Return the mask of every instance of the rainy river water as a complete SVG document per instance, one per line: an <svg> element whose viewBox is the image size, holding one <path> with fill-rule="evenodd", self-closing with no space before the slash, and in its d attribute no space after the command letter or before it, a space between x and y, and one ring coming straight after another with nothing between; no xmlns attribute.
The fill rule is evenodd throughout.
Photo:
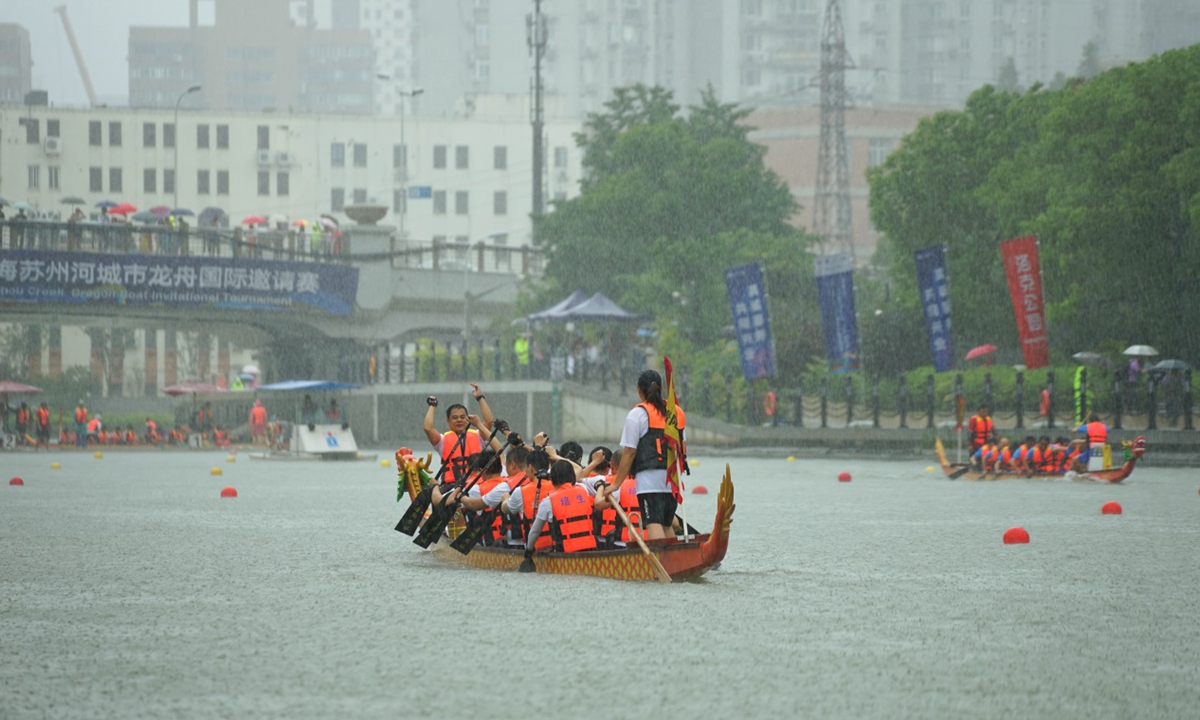
<svg viewBox="0 0 1200 720"><path fill-rule="evenodd" d="M918 462L732 459L737 505L727 559L701 581L671 585L485 571L444 564L392 530L407 503L395 503L395 473L376 464L226 462L225 453L110 452L100 461L86 454L0 454L0 718L550 718L1195 718L1200 707L1200 471L1141 468L1121 487L1056 481L952 482ZM714 493L688 497L688 520L703 531L710 528L723 457L702 457L694 478ZM1030 531L1030 545L1004 546L1000 536L1012 524ZM1120 501L1124 515L1101 516L1102 503ZM218 499L225 485L237 487L238 499ZM842 469L853 473L852 483L835 481ZM14 474L25 478L23 488L6 485Z"/></svg>

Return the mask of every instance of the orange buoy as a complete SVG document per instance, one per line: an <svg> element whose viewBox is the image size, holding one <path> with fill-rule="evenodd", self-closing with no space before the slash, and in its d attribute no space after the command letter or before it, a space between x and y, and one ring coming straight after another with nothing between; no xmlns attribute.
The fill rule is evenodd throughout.
<svg viewBox="0 0 1200 720"><path fill-rule="evenodd" d="M1123 511L1122 507L1118 502L1112 501L1108 501L1102 505L1101 512L1105 515L1120 515Z"/></svg>
<svg viewBox="0 0 1200 720"><path fill-rule="evenodd" d="M851 473L844 471L839 474L837 478L839 482L851 482Z"/></svg>
<svg viewBox="0 0 1200 720"><path fill-rule="evenodd" d="M10 479L9 484L11 486L19 486L24 485L24 480L20 477L14 477Z"/></svg>
<svg viewBox="0 0 1200 720"><path fill-rule="evenodd" d="M221 490L220 495L221 498L236 498L238 494L236 489L230 486L227 486Z"/></svg>
<svg viewBox="0 0 1200 720"><path fill-rule="evenodd" d="M703 495L709 494L707 488L703 485L695 485L692 491L692 494Z"/></svg>
<svg viewBox="0 0 1200 720"><path fill-rule="evenodd" d="M1029 533L1023 528L1019 527L1011 527L1004 532L1003 539L1004 544L1025 544L1029 543L1030 539Z"/></svg>

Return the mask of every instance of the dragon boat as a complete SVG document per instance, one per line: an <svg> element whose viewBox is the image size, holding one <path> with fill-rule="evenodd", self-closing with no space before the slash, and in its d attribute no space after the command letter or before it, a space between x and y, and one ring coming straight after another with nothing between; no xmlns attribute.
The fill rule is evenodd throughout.
<svg viewBox="0 0 1200 720"><path fill-rule="evenodd" d="M719 566L726 554L732 517L734 510L734 489L728 464L717 495L717 507L712 532L694 535L686 542L676 539L649 540L645 543L673 581L694 579ZM537 573L590 576L631 581L659 581L653 561L635 543L626 548L568 553L551 551L534 553L533 558ZM435 557L456 564L493 570L516 571L524 558L524 549L478 545L465 555L450 547L451 542L466 528L462 517L457 512L442 538L429 549ZM397 467L400 478L398 501L406 493L411 502L428 482L429 456L419 459L397 453Z"/></svg>
<svg viewBox="0 0 1200 720"><path fill-rule="evenodd" d="M943 444L940 438L935 440L935 448L940 465L948 478L959 480L997 480L1027 478L1059 479L1068 478L1072 480L1111 483L1120 483L1131 475L1137 462L1145 452L1146 441L1144 436L1139 436L1124 448L1125 459L1121 466L1103 470L1092 470L1085 473L1076 473L1072 472L1064 474L1040 473L1028 474L1010 471L986 472L972 468L968 463L952 463L948 462Z"/></svg>

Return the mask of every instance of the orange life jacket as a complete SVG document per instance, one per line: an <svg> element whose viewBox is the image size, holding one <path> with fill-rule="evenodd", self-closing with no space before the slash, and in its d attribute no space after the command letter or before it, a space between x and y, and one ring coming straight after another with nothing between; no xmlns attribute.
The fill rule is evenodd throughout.
<svg viewBox="0 0 1200 720"><path fill-rule="evenodd" d="M251 424L258 425L265 425L267 418L267 413L264 407L260 406L256 406L251 409L250 420Z"/></svg>
<svg viewBox="0 0 1200 720"><path fill-rule="evenodd" d="M523 486L522 495L524 522L524 537L528 537L529 530L536 515L537 505L543 499L549 497L554 490L553 484L548 480L541 480L539 484L532 482ZM550 549L554 543L550 532L547 530L542 532L535 543L535 550Z"/></svg>
<svg viewBox="0 0 1200 720"><path fill-rule="evenodd" d="M100 425L100 419L94 418L88 422L87 429L90 432L98 432Z"/></svg>
<svg viewBox="0 0 1200 720"><path fill-rule="evenodd" d="M132 445L137 443L136 436L132 429L127 429L125 433L125 443Z"/></svg>
<svg viewBox="0 0 1200 720"><path fill-rule="evenodd" d="M1102 423L1098 421L1085 424L1086 429L1087 439L1089 446L1095 444L1105 444L1107 441L1107 427Z"/></svg>
<svg viewBox="0 0 1200 720"><path fill-rule="evenodd" d="M444 479L445 482L453 482L465 477L467 470L467 458L471 455L481 451L482 445L478 431L468 429L462 442L458 442L460 437L450 430L443 434L442 447L442 465L450 463L451 467L446 471L453 476Z"/></svg>
<svg viewBox="0 0 1200 720"><path fill-rule="evenodd" d="M640 505L636 492L636 481L629 477L621 486L618 497L619 504L624 511L631 524L635 529L639 529L639 525L641 520ZM620 540L628 544L636 541L630 536L628 527L621 523Z"/></svg>
<svg viewBox="0 0 1200 720"><path fill-rule="evenodd" d="M48 409L39 407L37 410L37 423L40 428L48 428L50 423L50 415Z"/></svg>
<svg viewBox="0 0 1200 720"><path fill-rule="evenodd" d="M28 409L24 408L19 408L16 415L16 420L17 424L23 426L28 424L30 416Z"/></svg>
<svg viewBox="0 0 1200 720"><path fill-rule="evenodd" d="M550 498L555 549L562 552L576 552L597 548L592 521L594 502L590 494L576 484L569 483L563 485L551 493Z"/></svg>
<svg viewBox="0 0 1200 720"><path fill-rule="evenodd" d="M88 419L87 417L88 413L85 407L81 406L76 408L75 413L75 419L77 423L86 423Z"/></svg>
<svg viewBox="0 0 1200 720"><path fill-rule="evenodd" d="M666 424L666 418L655 406L646 402L637 405L646 411L648 418L648 431L639 440L633 465L630 472L635 475L639 472L650 469L667 469L667 447L665 441L664 429ZM683 408L676 406L676 417L678 429L682 432L685 428L685 416Z"/></svg>
<svg viewBox="0 0 1200 720"><path fill-rule="evenodd" d="M498 477L481 480L478 483L481 497L485 496L501 483L510 480L508 478L497 476ZM500 538L502 531L502 519L498 512L495 516L487 534L493 541Z"/></svg>
<svg viewBox="0 0 1200 720"><path fill-rule="evenodd" d="M984 445L981 454L981 461L983 466L987 468L992 468L1001 455L997 445Z"/></svg>
<svg viewBox="0 0 1200 720"><path fill-rule="evenodd" d="M1013 465L1013 452L1009 446L1007 446L1000 451L1000 456L999 461L1001 469L1012 469Z"/></svg>
<svg viewBox="0 0 1200 720"><path fill-rule="evenodd" d="M608 507L601 511L598 518L594 518L594 522L596 533L599 539L605 539L616 536L615 532L620 521L617 517L615 509ZM611 485L615 477L611 474L605 477L605 482ZM595 482L595 478L588 478L587 482Z"/></svg>
<svg viewBox="0 0 1200 720"><path fill-rule="evenodd" d="M1030 447L1025 444L1021 444L1017 449L1013 456L1018 460L1014 464L1020 467L1024 467L1027 464L1025 458Z"/></svg>
<svg viewBox="0 0 1200 720"><path fill-rule="evenodd" d="M994 429L994 423L991 417L982 417L977 414L971 417L968 426L969 430L972 434L972 446L978 446L983 445L992 436Z"/></svg>

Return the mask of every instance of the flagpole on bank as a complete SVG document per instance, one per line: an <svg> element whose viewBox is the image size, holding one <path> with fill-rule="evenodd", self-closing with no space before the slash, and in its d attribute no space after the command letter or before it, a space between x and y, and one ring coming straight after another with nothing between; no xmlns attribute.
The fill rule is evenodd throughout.
<svg viewBox="0 0 1200 720"><path fill-rule="evenodd" d="M674 387L673 371L669 358L664 355L663 360L666 377L667 391L666 403L667 413L664 424L664 433L668 440L668 456L673 453L674 457L675 482L678 488L680 497L679 508L683 528L683 541L687 543L689 535L689 528L686 516L686 504L684 500L684 492L685 488L682 479L682 461L683 439L678 426L677 402Z"/></svg>

